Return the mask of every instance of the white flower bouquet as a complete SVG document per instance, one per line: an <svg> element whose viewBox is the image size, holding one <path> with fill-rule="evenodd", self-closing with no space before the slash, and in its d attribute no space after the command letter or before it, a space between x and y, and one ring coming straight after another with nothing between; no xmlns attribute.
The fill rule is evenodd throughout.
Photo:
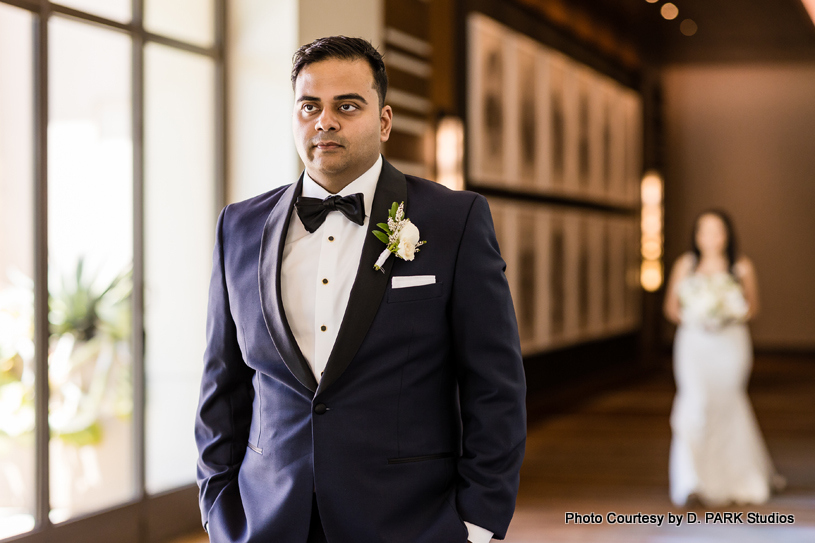
<svg viewBox="0 0 815 543"><path fill-rule="evenodd" d="M731 323L744 322L749 309L741 286L731 274L725 272L711 275L695 274L680 284L679 293L683 321L700 323L709 329L717 329Z"/></svg>

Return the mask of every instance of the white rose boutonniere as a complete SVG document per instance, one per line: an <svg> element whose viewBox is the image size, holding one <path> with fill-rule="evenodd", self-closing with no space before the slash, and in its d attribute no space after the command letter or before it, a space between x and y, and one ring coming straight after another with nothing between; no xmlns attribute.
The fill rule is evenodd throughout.
<svg viewBox="0 0 815 543"><path fill-rule="evenodd" d="M374 231L373 234L386 245L386 249L381 253L374 266L374 270L380 270L391 253L406 261L412 261L419 250L418 247L426 243L426 241L420 241L419 229L409 219L404 216L404 202L398 204L394 202L389 213L388 222L376 224L383 231Z"/></svg>

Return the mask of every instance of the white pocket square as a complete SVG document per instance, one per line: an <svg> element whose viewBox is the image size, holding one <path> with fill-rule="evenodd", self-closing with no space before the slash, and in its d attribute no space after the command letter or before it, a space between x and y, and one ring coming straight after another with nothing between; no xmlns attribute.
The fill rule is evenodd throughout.
<svg viewBox="0 0 815 543"><path fill-rule="evenodd" d="M414 276L396 276L392 277L392 288L396 289L401 288L412 287L433 284L436 282L435 275L418 275Z"/></svg>

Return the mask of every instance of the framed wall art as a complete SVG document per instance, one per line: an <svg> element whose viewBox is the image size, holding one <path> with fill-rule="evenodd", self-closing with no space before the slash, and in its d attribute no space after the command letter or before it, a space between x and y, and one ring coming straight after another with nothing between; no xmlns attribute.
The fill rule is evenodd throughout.
<svg viewBox="0 0 815 543"><path fill-rule="evenodd" d="M513 154L509 142L512 137L508 124L512 108L507 91L509 87L510 64L514 46L513 33L493 20L480 14L471 14L468 23L469 48L468 53L468 174L470 180L477 183L501 186L506 185Z"/></svg>
<svg viewBox="0 0 815 543"><path fill-rule="evenodd" d="M639 94L606 76L477 12L468 16L467 73L467 179L475 187L502 189L501 196L488 197L509 287L512 294L523 354L527 355L629 332L641 324L639 273L639 221L633 214L639 203L639 184L642 166L642 101Z"/></svg>

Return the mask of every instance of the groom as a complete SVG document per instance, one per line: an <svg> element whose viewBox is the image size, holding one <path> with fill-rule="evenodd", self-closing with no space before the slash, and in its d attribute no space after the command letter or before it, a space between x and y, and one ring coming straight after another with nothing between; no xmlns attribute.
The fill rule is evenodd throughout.
<svg viewBox="0 0 815 543"><path fill-rule="evenodd" d="M293 131L305 171L297 182L225 208L218 219L208 308L207 343L195 434L199 451L198 476L202 517L213 543L242 542L319 543L480 543L504 537L513 513L525 443L525 385L516 321L487 202L480 194L452 191L433 182L402 174L380 156L380 147L389 137L393 113L384 103L388 83L382 57L366 40L331 36L301 47L295 55L292 78L294 88ZM406 221L392 254L376 235L394 203L404 205Z"/></svg>

